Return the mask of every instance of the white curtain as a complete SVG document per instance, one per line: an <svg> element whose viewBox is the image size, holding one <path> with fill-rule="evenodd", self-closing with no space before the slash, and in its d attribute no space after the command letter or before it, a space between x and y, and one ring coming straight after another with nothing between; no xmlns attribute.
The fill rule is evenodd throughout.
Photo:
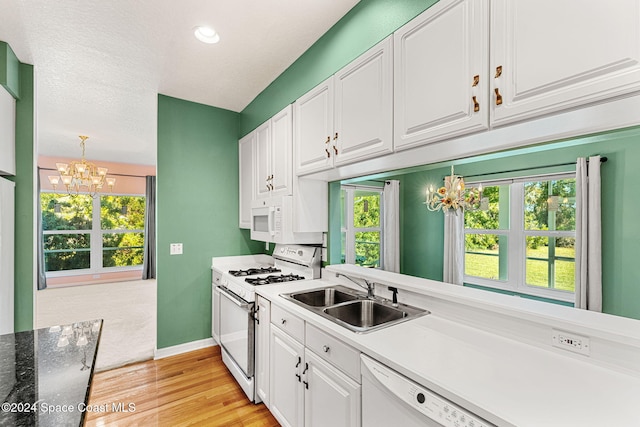
<svg viewBox="0 0 640 427"><path fill-rule="evenodd" d="M601 252L601 191L600 168L600 156L591 156L588 161L584 158L577 159L576 174L576 247L575 272L575 307L600 312L602 311L602 275Z"/></svg>
<svg viewBox="0 0 640 427"><path fill-rule="evenodd" d="M463 285L464 269L464 211L460 209L456 211L450 209L445 211L444 216L444 256L443 281L449 283L459 285Z"/></svg>
<svg viewBox="0 0 640 427"><path fill-rule="evenodd" d="M383 195L383 266L384 270L395 272L400 272L400 254L399 231L399 188L400 182L397 180L387 180L385 184Z"/></svg>

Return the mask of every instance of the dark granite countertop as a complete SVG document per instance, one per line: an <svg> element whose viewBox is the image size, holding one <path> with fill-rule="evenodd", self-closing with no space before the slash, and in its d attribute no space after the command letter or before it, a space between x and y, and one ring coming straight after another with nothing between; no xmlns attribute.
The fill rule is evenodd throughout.
<svg viewBox="0 0 640 427"><path fill-rule="evenodd" d="M90 390L96 356L102 328L102 320L93 320L0 336L0 426L79 426L83 424Z"/></svg>

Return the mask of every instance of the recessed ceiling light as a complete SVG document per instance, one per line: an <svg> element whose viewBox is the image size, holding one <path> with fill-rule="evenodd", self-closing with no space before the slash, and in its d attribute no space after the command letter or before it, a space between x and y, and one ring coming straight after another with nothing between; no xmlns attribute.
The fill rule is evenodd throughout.
<svg viewBox="0 0 640 427"><path fill-rule="evenodd" d="M218 33L211 27L201 26L194 28L194 33L196 38L201 41L205 43L211 44L219 42L220 38Z"/></svg>

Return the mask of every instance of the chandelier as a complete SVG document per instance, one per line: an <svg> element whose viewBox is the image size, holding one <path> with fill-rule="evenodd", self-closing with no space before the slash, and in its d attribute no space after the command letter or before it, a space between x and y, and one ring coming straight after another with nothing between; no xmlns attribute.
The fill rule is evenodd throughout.
<svg viewBox="0 0 640 427"><path fill-rule="evenodd" d="M451 209L457 214L458 209L475 211L482 208L482 184L475 188L466 189L463 177L454 174L454 167L451 165L451 175L445 178L444 186L436 190L431 185L426 192L426 200L424 203L429 211L439 211L441 210L445 212Z"/></svg>
<svg viewBox="0 0 640 427"><path fill-rule="evenodd" d="M56 163L56 169L60 175L48 176L49 181L55 190L60 182L64 184L68 193L76 193L85 192L94 196L102 189L105 184L112 190L115 183L116 179L111 177L106 176L108 169L103 167L98 167L94 164L85 160L85 146L86 140L90 137L79 135L81 140L80 145L82 149L82 157L80 161L71 161L70 164L62 163Z"/></svg>

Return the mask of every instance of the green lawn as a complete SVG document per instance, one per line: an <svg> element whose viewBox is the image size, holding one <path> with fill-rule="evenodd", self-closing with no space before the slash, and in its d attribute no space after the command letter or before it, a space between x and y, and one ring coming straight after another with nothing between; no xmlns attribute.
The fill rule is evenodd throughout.
<svg viewBox="0 0 640 427"><path fill-rule="evenodd" d="M498 250L474 250L475 254L465 254L465 274L492 279L499 280L499 265ZM555 265L555 283L554 288L570 291L574 291L574 279L575 263L572 261L564 261L556 260ZM549 287L548 278L548 262L528 259L526 267L527 284L530 285L544 287ZM545 258L548 256L548 247L541 246L536 249L528 249L528 257ZM574 258L575 254L575 248L556 248L556 256L570 258Z"/></svg>

